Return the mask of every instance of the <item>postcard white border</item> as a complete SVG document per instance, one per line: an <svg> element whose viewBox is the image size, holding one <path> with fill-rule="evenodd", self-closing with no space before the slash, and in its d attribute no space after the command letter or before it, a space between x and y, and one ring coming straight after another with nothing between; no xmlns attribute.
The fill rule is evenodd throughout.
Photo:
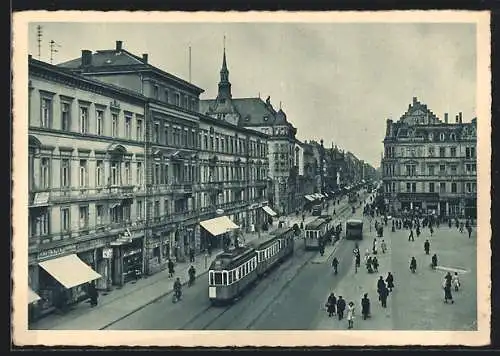
<svg viewBox="0 0 500 356"><path fill-rule="evenodd" d="M491 117L490 31L490 13L486 11L465 11L447 10L441 11L341 12L200 12L193 13L173 12L133 12L27 11L13 14L13 108L14 114L12 171L13 179L13 244L14 248L13 273L14 280L12 326L14 345L54 345L101 346L118 345L141 346L304 346L421 345L465 345L474 346L490 344L491 296L490 205ZM477 82L478 154L478 239L477 277L478 331L256 331L51 331L27 330L28 243L27 236L27 165L28 132L27 128L28 66L28 22L57 22L186 22L327 22L402 23L406 22L475 23L477 27Z"/></svg>

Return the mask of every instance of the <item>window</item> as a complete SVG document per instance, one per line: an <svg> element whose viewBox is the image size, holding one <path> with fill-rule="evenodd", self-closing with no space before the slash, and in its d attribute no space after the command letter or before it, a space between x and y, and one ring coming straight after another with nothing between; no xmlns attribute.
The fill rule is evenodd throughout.
<svg viewBox="0 0 500 356"><path fill-rule="evenodd" d="M88 107L82 106L80 108L80 123L79 121L80 129L80 133L85 134L88 132L88 118L89 112Z"/></svg>
<svg viewBox="0 0 500 356"><path fill-rule="evenodd" d="M70 160L68 159L62 159L61 162L61 187L66 188L70 187Z"/></svg>
<svg viewBox="0 0 500 356"><path fill-rule="evenodd" d="M159 133L160 127L160 126L158 122L157 121L154 125L153 140L155 143L159 143L160 131Z"/></svg>
<svg viewBox="0 0 500 356"><path fill-rule="evenodd" d="M137 185L142 185L143 183L143 175L142 166L142 162L137 162L137 175L136 173L137 181Z"/></svg>
<svg viewBox="0 0 500 356"><path fill-rule="evenodd" d="M64 101L61 105L61 129L64 131L70 131L71 129L71 121L70 104L65 102Z"/></svg>
<svg viewBox="0 0 500 356"><path fill-rule="evenodd" d="M79 186L82 187L86 187L88 182L87 175L87 160L80 160L79 165Z"/></svg>
<svg viewBox="0 0 500 356"><path fill-rule="evenodd" d="M428 147L428 153L429 157L433 157L434 156L435 150L433 146L429 146L431 147Z"/></svg>
<svg viewBox="0 0 500 356"><path fill-rule="evenodd" d="M131 133L132 117L128 116L126 116L125 119L125 136L127 139L131 139Z"/></svg>
<svg viewBox="0 0 500 356"><path fill-rule="evenodd" d="M184 96L183 105L184 108L188 109L188 102L189 98L186 96Z"/></svg>
<svg viewBox="0 0 500 356"><path fill-rule="evenodd" d="M160 201L158 200L157 199L154 203L154 211L153 213L156 218L160 217Z"/></svg>
<svg viewBox="0 0 500 356"><path fill-rule="evenodd" d="M65 208L61 208L61 232L66 232L70 231L70 208L68 207L63 207Z"/></svg>
<svg viewBox="0 0 500 356"><path fill-rule="evenodd" d="M428 166L429 170L429 175L432 176L435 174L434 169L435 168L434 165L430 165Z"/></svg>
<svg viewBox="0 0 500 356"><path fill-rule="evenodd" d="M452 165L451 168L451 175L456 175L457 173L457 167L456 165Z"/></svg>
<svg viewBox="0 0 500 356"><path fill-rule="evenodd" d="M88 222L89 217L88 210L88 206L80 206L79 209L79 226L80 228L84 228L88 227L88 226L89 220Z"/></svg>
<svg viewBox="0 0 500 356"><path fill-rule="evenodd" d="M136 138L138 141L142 141L143 139L143 120L138 118L137 117L136 128Z"/></svg>
<svg viewBox="0 0 500 356"><path fill-rule="evenodd" d="M103 205L96 205L96 226L100 226L103 225L104 207Z"/></svg>
<svg viewBox="0 0 500 356"><path fill-rule="evenodd" d="M137 202L136 213L137 220L142 220L143 216L143 202L142 200L138 200Z"/></svg>
<svg viewBox="0 0 500 356"><path fill-rule="evenodd" d="M159 91L159 89L157 85L154 85L153 88L153 95L154 99L158 99Z"/></svg>
<svg viewBox="0 0 500 356"><path fill-rule="evenodd" d="M51 123L52 107L52 100L48 98L42 98L41 101L41 127L46 128L50 128Z"/></svg>
<svg viewBox="0 0 500 356"><path fill-rule="evenodd" d="M180 106L180 95L181 94L177 93L175 95L175 104L176 106Z"/></svg>
<svg viewBox="0 0 500 356"><path fill-rule="evenodd" d="M450 156L452 157L456 157L456 147L450 147Z"/></svg>
<svg viewBox="0 0 500 356"><path fill-rule="evenodd" d="M412 183L412 193L415 193L416 191L416 183Z"/></svg>
<svg viewBox="0 0 500 356"><path fill-rule="evenodd" d="M103 171L104 167L103 162L102 160L97 160L96 163L96 187L100 187L104 185L103 182Z"/></svg>
<svg viewBox="0 0 500 356"><path fill-rule="evenodd" d="M96 134L99 135L103 135L104 133L103 129L104 129L103 123L103 119L104 113L102 110L96 110Z"/></svg>
<svg viewBox="0 0 500 356"><path fill-rule="evenodd" d="M169 213L169 201L168 199L164 199L164 215L167 215L168 217Z"/></svg>
<svg viewBox="0 0 500 356"><path fill-rule="evenodd" d="M117 113L112 113L112 131L111 133L112 137L117 137L118 135L118 124L119 118Z"/></svg>
<svg viewBox="0 0 500 356"><path fill-rule="evenodd" d="M440 136L440 141L444 141L445 139L445 134L444 133L440 133L439 138Z"/></svg>
<svg viewBox="0 0 500 356"><path fill-rule="evenodd" d="M158 163L156 163L154 167L154 173L153 180L153 184L160 184L160 164Z"/></svg>
<svg viewBox="0 0 500 356"><path fill-rule="evenodd" d="M120 166L119 162L115 161L112 161L111 164L111 184L113 185L117 185L121 184L120 175Z"/></svg>
<svg viewBox="0 0 500 356"><path fill-rule="evenodd" d="M439 173L440 175L444 175L445 174L445 170L446 166L444 164L440 164L439 169Z"/></svg>
<svg viewBox="0 0 500 356"><path fill-rule="evenodd" d="M44 210L36 219L36 224L35 231L37 231L39 236L44 236L50 234L50 215L49 210Z"/></svg>
<svg viewBox="0 0 500 356"><path fill-rule="evenodd" d="M125 162L125 185L131 185L131 177L130 162Z"/></svg>
<svg viewBox="0 0 500 356"><path fill-rule="evenodd" d="M471 167L472 173L476 173L477 168L476 164L472 164Z"/></svg>
<svg viewBox="0 0 500 356"><path fill-rule="evenodd" d="M452 182L451 185L451 192L453 193L457 193L457 184L454 182Z"/></svg>
<svg viewBox="0 0 500 356"><path fill-rule="evenodd" d="M469 193L473 192L472 191L472 184L468 182L468 183L465 184L466 188L466 192Z"/></svg>
<svg viewBox="0 0 500 356"><path fill-rule="evenodd" d="M411 192L411 183L406 183L406 190L407 192Z"/></svg>
<svg viewBox="0 0 500 356"><path fill-rule="evenodd" d="M445 147L439 147L439 157L445 157Z"/></svg>
<svg viewBox="0 0 500 356"><path fill-rule="evenodd" d="M432 182L430 182L429 185L429 191L430 193L434 193L435 191L435 184Z"/></svg>
<svg viewBox="0 0 500 356"><path fill-rule="evenodd" d="M44 157L42 158L41 159L41 178L40 187L43 189L50 188L50 168L49 164L50 164L49 158L45 157Z"/></svg>
<svg viewBox="0 0 500 356"><path fill-rule="evenodd" d="M164 101L167 103L169 103L169 92L166 88L164 91Z"/></svg>
<svg viewBox="0 0 500 356"><path fill-rule="evenodd" d="M440 185L440 193L445 193L446 191L446 184L445 182L441 182Z"/></svg>
<svg viewBox="0 0 500 356"><path fill-rule="evenodd" d="M164 126L164 141L165 145L168 145L169 143L169 126L170 125L166 124Z"/></svg>

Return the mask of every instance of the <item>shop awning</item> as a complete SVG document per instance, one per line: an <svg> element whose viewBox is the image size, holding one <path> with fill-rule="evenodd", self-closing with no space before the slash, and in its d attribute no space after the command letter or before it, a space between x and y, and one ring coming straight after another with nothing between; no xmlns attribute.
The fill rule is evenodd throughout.
<svg viewBox="0 0 500 356"><path fill-rule="evenodd" d="M217 218L206 220L199 223L204 228L211 234L214 236L218 236L231 230L239 228L240 227L233 222L226 216L217 217Z"/></svg>
<svg viewBox="0 0 500 356"><path fill-rule="evenodd" d="M48 206L49 196L49 192L37 192L39 193L35 193L33 202L32 206L38 207L47 206Z"/></svg>
<svg viewBox="0 0 500 356"><path fill-rule="evenodd" d="M309 201L313 201L316 199L314 197L310 195L306 195L305 198Z"/></svg>
<svg viewBox="0 0 500 356"><path fill-rule="evenodd" d="M37 301L41 299L41 297L29 287L28 288L28 303L30 304Z"/></svg>
<svg viewBox="0 0 500 356"><path fill-rule="evenodd" d="M67 289L101 278L102 276L96 272L82 261L75 253L70 255L50 260L38 263L39 265Z"/></svg>
<svg viewBox="0 0 500 356"><path fill-rule="evenodd" d="M271 216L275 216L278 214L272 210L269 206L264 206L263 209L265 212Z"/></svg>

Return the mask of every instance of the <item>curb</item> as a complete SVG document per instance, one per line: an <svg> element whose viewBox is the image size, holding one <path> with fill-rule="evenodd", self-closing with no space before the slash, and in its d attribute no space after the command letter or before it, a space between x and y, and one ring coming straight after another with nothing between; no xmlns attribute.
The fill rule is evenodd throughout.
<svg viewBox="0 0 500 356"><path fill-rule="evenodd" d="M106 324L102 327L101 327L97 330L103 330L116 323L141 310L157 301L166 296L173 293L173 290L170 290L164 293L163 293L159 296L154 297L153 299L127 313L115 320ZM197 278L207 274L208 270L197 275ZM187 285L188 281L181 283L182 286Z"/></svg>

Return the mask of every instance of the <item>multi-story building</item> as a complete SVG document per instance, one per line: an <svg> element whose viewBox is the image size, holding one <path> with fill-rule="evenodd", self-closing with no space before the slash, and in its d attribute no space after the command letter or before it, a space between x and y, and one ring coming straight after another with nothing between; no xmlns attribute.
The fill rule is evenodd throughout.
<svg viewBox="0 0 500 356"><path fill-rule="evenodd" d="M171 258L184 259L188 249L197 252L212 244L199 226L213 215L225 213L244 227L250 228L263 222L263 208L266 202L267 168L267 135L200 114L198 110L199 95L204 90L148 64L148 55L138 57L123 49L121 41L117 41L115 49L94 52L84 50L80 58L55 66L29 58L29 195L29 277L31 287L45 298L40 308L49 310L62 294L78 301L85 277L80 273L100 274L97 284L98 289L110 289L114 285L122 285L139 273L151 274L158 270ZM58 289L58 268L71 268L74 276L81 283Z"/></svg>
<svg viewBox="0 0 500 356"><path fill-rule="evenodd" d="M144 252L144 267L146 274L160 268L171 257L183 259L187 249L199 246L199 238L194 234L198 221L194 203L193 186L199 176L199 167L197 154L199 135L198 101L203 89L149 64L147 54L137 56L124 49L122 41L116 41L115 48L93 52L84 49L80 58L61 63L60 67L70 70L80 75L131 90L147 98L147 104L145 108L144 153L146 159L145 176L146 194L142 203L144 210L144 218L147 225Z"/></svg>
<svg viewBox="0 0 500 356"><path fill-rule="evenodd" d="M347 176L347 168L345 156L344 152L337 147L332 145L333 147L327 150L326 154L327 166L327 173L326 182L327 190L333 191L336 195L347 182L346 174Z"/></svg>
<svg viewBox="0 0 500 356"><path fill-rule="evenodd" d="M448 122L448 114L444 113L444 123L425 105L414 98L409 108L396 123L387 119L386 132L384 143L384 156L382 161L384 192L386 203L392 213L415 209L425 212L434 212L442 217L455 216L469 216L476 217L477 171L476 155L477 125L476 117L467 123L462 121L462 112L455 116L455 122Z"/></svg>
<svg viewBox="0 0 500 356"><path fill-rule="evenodd" d="M311 144L306 141L302 144L303 150L304 172L305 185L304 188L304 196L312 194L318 192L315 190L316 186L316 180L317 162L314 156L313 147Z"/></svg>
<svg viewBox="0 0 500 356"><path fill-rule="evenodd" d="M296 156L295 152L296 142L295 136L297 131L293 125L287 121L286 115L282 109L276 110L272 106L269 96L265 102L259 98L233 98L227 65L225 50L224 49L222 67L220 73L220 81L218 85L218 94L215 99L201 100L200 105L200 110L203 114L226 121L245 128L268 135L267 146L268 162L269 166L268 175L269 180L268 189L268 203L276 212L286 214L295 210L296 195L298 174L298 167L295 161Z"/></svg>
<svg viewBox="0 0 500 356"><path fill-rule="evenodd" d="M135 92L76 75L57 67L29 58L29 188L29 285L43 297L39 304L41 311L49 310L64 290L58 289L57 279L60 274L66 274L69 285L85 276L80 274L84 262L102 276L97 283L98 288L108 288L113 284L122 284L124 279L142 266L142 239L144 232L145 161L144 156L145 112L146 98ZM126 231L130 242L124 247L113 246ZM82 293L81 287L75 286L68 297L77 300ZM60 258L68 255L77 255L65 260L65 264L59 264ZM63 270L71 269L72 273Z"/></svg>

